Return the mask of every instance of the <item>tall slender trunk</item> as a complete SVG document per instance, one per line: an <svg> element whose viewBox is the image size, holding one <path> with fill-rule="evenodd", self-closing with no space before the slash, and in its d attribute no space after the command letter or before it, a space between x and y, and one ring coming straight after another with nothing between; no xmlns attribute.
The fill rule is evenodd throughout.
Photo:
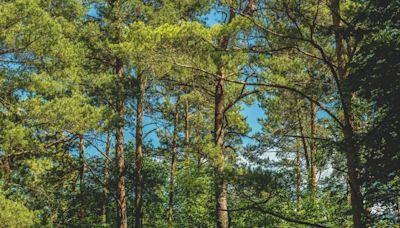
<svg viewBox="0 0 400 228"><path fill-rule="evenodd" d="M143 164L143 128L143 107L145 88L144 79L142 74L138 74L138 89L139 91L137 99L137 109L136 132L136 160L135 164L136 168L135 177L136 177L135 188L135 228L139 228L143 227L143 201L142 197L143 185L143 178L142 174Z"/></svg>
<svg viewBox="0 0 400 228"><path fill-rule="evenodd" d="M128 228L127 211L127 207L125 187L125 176L126 172L125 167L124 141L125 111L125 94L122 93L122 89L124 87L123 80L124 74L123 76L124 65L123 60L117 56L115 60L114 70L116 77L116 83L121 89L116 91L115 104L115 108L117 116L117 120L115 137L116 149L116 164L117 174L116 183L117 187L116 192L117 223L117 227L122 228ZM120 12L121 11L120 6L121 3L117 0L109 0L110 7L112 8L110 18L113 25L115 25L115 29L116 33L114 38L114 42L118 44L122 41L122 28L123 24Z"/></svg>
<svg viewBox="0 0 400 228"><path fill-rule="evenodd" d="M189 127L189 103L187 99L185 101L185 141L186 147L189 143L190 134Z"/></svg>
<svg viewBox="0 0 400 228"><path fill-rule="evenodd" d="M359 178L359 173L357 169L357 154L359 149L356 144L354 132L354 117L351 105L352 93L346 88L342 84L347 77L347 72L346 65L348 60L346 54L348 53L345 44L345 40L340 29L341 24L340 13L340 0L331 0L332 18L335 36L337 65L337 76L341 83L337 85L339 91L344 117L344 126L343 130L345 145L344 149L346 154L348 175L350 188L353 219L354 226L358 228L366 227L365 218L365 210L361 190L361 184Z"/></svg>
<svg viewBox="0 0 400 228"><path fill-rule="evenodd" d="M302 180L301 173L301 163L299 143L297 139L296 140L296 162L295 166L296 174L296 199L297 209L300 209L301 203L301 184Z"/></svg>
<svg viewBox="0 0 400 228"><path fill-rule="evenodd" d="M85 191L85 179L84 175L86 170L85 155L85 146L84 137L83 135L79 135L79 142L80 154L79 152L80 157L80 161L81 165L79 173L80 185L80 199L82 204L83 204ZM84 206L81 206L80 209L80 214L79 216L80 218L84 218L85 217L85 213Z"/></svg>
<svg viewBox="0 0 400 228"><path fill-rule="evenodd" d="M127 221L127 207L125 187L125 171L124 137L124 131L125 121L124 122L125 111L124 100L119 93L116 102L116 108L118 119L118 124L116 130L116 156L117 178L117 193L116 191L117 199L118 223L119 228L128 228ZM123 76L123 63L121 59L117 58L116 65L115 69L119 80L121 80Z"/></svg>
<svg viewBox="0 0 400 228"><path fill-rule="evenodd" d="M354 226L358 228L367 227L364 218L366 212L364 206L363 199L361 191L361 185L359 179L359 174L357 168L357 162L356 160L358 148L355 145L354 137L352 131L347 131L346 129L345 136L345 149L347 161L347 169L349 182L351 201L353 220Z"/></svg>
<svg viewBox="0 0 400 228"><path fill-rule="evenodd" d="M219 78L217 80L215 91L215 115L214 132L214 136L215 144L220 150L219 158L215 170L215 176L216 198L217 228L225 228L229 227L229 220L227 200L227 189L228 183L225 176L224 167L225 160L224 151L224 114L225 110L224 103L224 76L220 70Z"/></svg>
<svg viewBox="0 0 400 228"><path fill-rule="evenodd" d="M176 165L175 163L176 159L177 141L178 124L179 118L179 109L178 111L179 103L179 96L175 106L175 113L173 135L172 139L171 158L170 182L169 197L168 223L170 228L171 227L172 227L173 218L173 214L174 194L174 187L175 169Z"/></svg>
<svg viewBox="0 0 400 228"><path fill-rule="evenodd" d="M125 170L124 147L124 108L123 101L119 100L116 105L117 109L117 112L119 120L118 126L116 130L116 156L117 178L117 200L118 222L118 228L127 228L127 207L126 203L125 182Z"/></svg>
<svg viewBox="0 0 400 228"><path fill-rule="evenodd" d="M108 206L108 197L107 197L109 186L109 161L110 157L109 157L111 142L111 131L109 130L107 130L107 140L105 150L104 172L104 180L103 195L102 208L102 212L101 219L103 224L105 224L108 222L109 214L108 216L109 211Z"/></svg>
<svg viewBox="0 0 400 228"><path fill-rule="evenodd" d="M215 184L216 207L217 227L220 228L226 228L230 227L230 220L228 210L228 182L225 175L225 156L224 152L225 120L225 104L224 106L225 99L224 94L225 90L224 85L225 79L224 81L225 76L223 73L223 69L224 61L220 58L218 64L217 76L219 76L215 78L216 84L215 83L214 106L214 142L217 147L220 151L215 170L214 184ZM220 39L219 46L223 49L227 49L230 37L226 36L222 36ZM229 10L229 16L227 24L231 23L235 15L235 9L231 6Z"/></svg>
<svg viewBox="0 0 400 228"><path fill-rule="evenodd" d="M184 119L184 123L185 141L185 145L184 160L185 162L189 162L190 161L190 157L188 149L189 148L190 138L190 131L189 114L189 103L188 99L185 99Z"/></svg>
<svg viewBox="0 0 400 228"><path fill-rule="evenodd" d="M306 162L306 168L308 176L308 186L310 189L310 175L311 177L310 170L310 160L307 143L306 138L304 132L304 130L301 115L299 111L297 114L298 123L299 127L300 138L301 136L301 141L304 153L304 157Z"/></svg>
<svg viewBox="0 0 400 228"><path fill-rule="evenodd" d="M79 137L80 159L80 161L81 165L79 174L80 180L80 191L81 195L83 195L85 191L85 181L84 174L86 170L85 160L84 155L85 157L85 146L84 137L85 136L81 135Z"/></svg>
<svg viewBox="0 0 400 228"><path fill-rule="evenodd" d="M317 186L317 171L318 171L316 162L316 155L315 140L314 138L316 130L316 107L314 102L311 102L311 117L310 136L310 188L312 193L314 194L316 190Z"/></svg>

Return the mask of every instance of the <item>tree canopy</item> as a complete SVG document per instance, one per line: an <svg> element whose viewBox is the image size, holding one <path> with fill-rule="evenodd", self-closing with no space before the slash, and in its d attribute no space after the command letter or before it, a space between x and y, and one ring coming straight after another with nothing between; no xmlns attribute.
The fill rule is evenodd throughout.
<svg viewBox="0 0 400 228"><path fill-rule="evenodd" d="M400 220L400 112L398 102L400 95L400 1L357 0L139 0L0 0L0 227L277 227L398 227Z"/></svg>

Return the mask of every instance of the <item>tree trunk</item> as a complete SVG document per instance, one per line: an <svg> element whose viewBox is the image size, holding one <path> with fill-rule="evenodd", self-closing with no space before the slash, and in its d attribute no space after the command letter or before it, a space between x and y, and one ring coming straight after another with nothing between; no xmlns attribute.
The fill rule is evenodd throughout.
<svg viewBox="0 0 400 228"><path fill-rule="evenodd" d="M365 211L361 190L361 185L359 181L359 174L357 168L357 164L356 159L358 149L355 145L354 139L351 131L346 131L345 136L345 149L347 161L347 167L348 175L350 190L351 202L353 218L353 222L355 227L360 228L366 227L364 215Z"/></svg>
<svg viewBox="0 0 400 228"><path fill-rule="evenodd" d="M225 110L224 105L224 75L220 72L220 76L217 80L215 92L215 112L214 135L215 144L220 150L219 158L216 165L215 176L216 198L217 228L225 228L229 227L229 220L227 200L227 189L228 183L225 177L224 168L225 157L224 154L224 114Z"/></svg>
<svg viewBox="0 0 400 228"><path fill-rule="evenodd" d="M143 227L143 198L142 200L143 182L142 170L143 166L143 153L142 149L143 139L143 107L145 88L143 75L139 73L138 78L138 87L139 93L137 99L137 105L136 140L136 160L135 164L136 168L135 178L136 176L135 189L135 228L139 228Z"/></svg>
<svg viewBox="0 0 400 228"><path fill-rule="evenodd" d="M177 142L177 137L178 127L179 115L178 108L179 96L178 99L175 105L175 114L174 125L172 141L171 160L170 180L169 199L168 221L169 227L172 227L173 217L172 218L173 214L174 194L174 186L175 168L176 164L175 163L176 158Z"/></svg>
<svg viewBox="0 0 400 228"><path fill-rule="evenodd" d="M354 123L354 118L351 105L352 93L341 84L338 84L338 88L340 96L344 117L344 126L343 130L345 145L344 149L346 154L348 175L350 188L353 219L354 226L358 228L366 227L365 220L365 210L364 208L361 190L361 184L359 180L359 174L357 168L357 158L358 148L356 144L353 125ZM346 54L345 40L341 31L340 6L340 0L331 0L332 18L335 36L337 65L337 77L342 84L347 77L347 72L346 65L348 60Z"/></svg>
<svg viewBox="0 0 400 228"><path fill-rule="evenodd" d="M83 204L84 200L85 188L85 180L84 175L86 170L85 155L85 146L84 137L83 135L79 135L79 139L80 157L80 161L81 165L79 173L80 185L80 195L81 205L79 218L84 218L85 216L85 212Z"/></svg>
<svg viewBox="0 0 400 228"><path fill-rule="evenodd" d="M86 169L85 160L84 155L85 157L85 152L84 137L85 136L81 135L79 137L80 158L81 165L79 174L80 180L80 191L81 195L83 195L85 190L85 183L84 174Z"/></svg>
<svg viewBox="0 0 400 228"><path fill-rule="evenodd" d="M104 178L103 197L102 214L101 219L103 224L104 224L108 223L108 219L109 217L108 212L109 214L108 203L108 197L107 197L109 186L109 157L111 142L111 134L110 130L107 130L107 140L105 150L104 172Z"/></svg>
<svg viewBox="0 0 400 228"><path fill-rule="evenodd" d="M116 131L116 156L117 178L117 200L118 222L118 227L123 228L127 228L127 208L125 188L125 170L124 147L124 129L125 123L124 119L125 115L124 99L118 93L116 104L116 108L118 119L118 123ZM123 63L121 59L117 58L116 63L116 68L115 66L117 76L119 80L122 80L123 74Z"/></svg>
<svg viewBox="0 0 400 228"><path fill-rule="evenodd" d="M301 139L301 141L304 153L304 157L306 162L306 168L308 176L308 186L310 189L310 175L310 158L309 156L307 142L305 137L303 125L300 112L298 112L297 115L298 123L299 127L299 131Z"/></svg>
<svg viewBox="0 0 400 228"><path fill-rule="evenodd" d="M184 125L185 139L185 144L184 159L185 163L190 161L189 147L190 139L190 131L189 114L189 103L188 99L185 99Z"/></svg>
<svg viewBox="0 0 400 228"><path fill-rule="evenodd" d="M314 140L316 129L316 107L314 102L311 102L311 112L310 141L310 188L312 193L314 194L316 190L317 186L317 172L316 157L315 138Z"/></svg>
<svg viewBox="0 0 400 228"><path fill-rule="evenodd" d="M125 107L125 96L123 93L123 86L124 88L123 79L123 70L124 64L122 59L117 56L115 62L114 68L116 77L116 82L121 89L116 91L115 106L117 117L116 131L115 135L116 151L116 163L117 175L116 182L117 186L116 193L116 205L118 218L117 223L117 227L122 228L127 228L127 207L125 187L125 172L124 145ZM114 43L120 43L122 40L122 19L119 13L121 9L120 2L116 0L109 0L110 7L112 8L110 18L113 26L114 24L116 33L114 39Z"/></svg>
<svg viewBox="0 0 400 228"><path fill-rule="evenodd" d="M187 99L185 101L185 141L186 147L189 143L190 134L189 127L189 103Z"/></svg>
<svg viewBox="0 0 400 228"><path fill-rule="evenodd" d="M299 143L297 139L296 140L296 168L295 166L296 174L296 199L297 209L300 209L301 203L301 181L302 183L301 176L301 163L300 152Z"/></svg>
<svg viewBox="0 0 400 228"><path fill-rule="evenodd" d="M123 101L119 100L117 103L117 110L119 121L119 125L116 130L116 156L117 178L117 200L118 222L118 227L123 228L127 228L127 208L126 204L125 181L125 170L124 147L124 108Z"/></svg>
<svg viewBox="0 0 400 228"><path fill-rule="evenodd" d="M230 220L228 210L228 182L225 175L225 162L224 145L225 123L225 107L224 88L225 76L223 73L224 60L220 58L217 64L218 66L215 80L214 109L214 142L217 148L220 150L218 158L216 162L214 182L215 186L217 227L220 228L226 228L230 227ZM219 43L220 48L224 50L228 47L230 36L221 36ZM233 6L229 7L229 16L226 24L230 24L235 16L235 10Z"/></svg>

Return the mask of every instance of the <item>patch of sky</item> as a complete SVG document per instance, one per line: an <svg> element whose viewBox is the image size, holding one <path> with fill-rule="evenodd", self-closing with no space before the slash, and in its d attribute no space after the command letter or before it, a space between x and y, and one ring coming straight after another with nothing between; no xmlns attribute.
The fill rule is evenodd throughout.
<svg viewBox="0 0 400 228"><path fill-rule="evenodd" d="M223 23L226 19L226 17L224 13L220 13L222 12L226 12L228 10L222 7L213 7L208 14L200 16L199 19L200 21L204 22L207 27L211 27L215 25Z"/></svg>

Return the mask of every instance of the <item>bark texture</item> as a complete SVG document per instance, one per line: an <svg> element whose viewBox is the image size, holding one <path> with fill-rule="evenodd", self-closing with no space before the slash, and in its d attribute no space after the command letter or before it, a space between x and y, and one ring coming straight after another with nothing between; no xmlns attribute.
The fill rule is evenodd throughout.
<svg viewBox="0 0 400 228"><path fill-rule="evenodd" d="M128 228L127 219L127 207L125 187L125 172L126 174L125 166L124 143L125 109L125 95L123 94L124 88L124 84L123 80L124 76L124 64L122 58L116 56L115 59L114 71L116 76L116 81L119 89L115 91L116 95L115 100L115 109L117 116L117 122L115 131L116 163L116 168L117 172L116 179L116 199L117 217L118 215L117 223L117 227L122 228ZM121 13L121 2L117 0L109 0L108 2L111 8L109 17L113 25L115 25L115 36L113 40L116 44L122 42L122 27L123 25Z"/></svg>
<svg viewBox="0 0 400 228"><path fill-rule="evenodd" d="M302 121L303 121L301 117L300 110L297 114L298 124L301 141L302 147L303 147L304 157L306 162L306 166L308 177L309 175L308 180L310 180L310 160L307 143L306 138L304 131L304 129ZM310 181L308 181L308 185L310 186Z"/></svg>
<svg viewBox="0 0 400 228"><path fill-rule="evenodd" d="M139 228L143 227L143 200L142 196L143 186L143 177L142 173L143 165L143 108L145 88L144 79L142 74L138 74L138 90L139 90L137 99L137 103L136 134L136 160L135 165L136 169L135 176L136 181L135 182L135 228Z"/></svg>
<svg viewBox="0 0 400 228"><path fill-rule="evenodd" d="M178 101L179 103L179 97L175 107L175 115L173 129L172 143L171 154L171 160L170 179L169 200L168 221L169 227L172 227L173 219L173 215L174 195L174 180L175 176L176 160L177 140L178 126L179 116L179 112L178 108L179 106Z"/></svg>
<svg viewBox="0 0 400 228"><path fill-rule="evenodd" d="M310 136L311 137L310 142L310 188L312 193L315 193L317 186L317 171L318 173L317 164L316 151L315 138L314 140L316 129L316 107L315 103L311 102L311 109L310 107L311 117Z"/></svg>
<svg viewBox="0 0 400 228"><path fill-rule="evenodd" d="M124 146L124 125L123 121L124 115L124 108L123 101L117 101L117 110L118 116L120 120L119 126L116 130L116 156L117 178L117 193L116 191L117 199L118 223L118 227L123 228L127 228L127 206L126 202L125 183L125 169Z"/></svg>
<svg viewBox="0 0 400 228"><path fill-rule="evenodd" d="M108 222L109 214L109 209L107 203L108 199L107 195L109 191L110 188L109 183L109 163L110 157L109 157L111 142L111 134L110 130L107 130L107 139L104 156L105 156L104 167L104 180L103 193L102 212L101 219L103 224L105 224Z"/></svg>
<svg viewBox="0 0 400 228"><path fill-rule="evenodd" d="M215 169L216 210L217 216L217 227L221 228L225 228L229 227L228 203L227 202L227 189L228 183L225 177L224 168L225 159L224 152L224 117L225 119L224 112L225 112L224 105L224 75L220 72L220 76L217 80L215 91L215 112L214 119L215 117L214 130L214 139L216 144L220 150L216 168Z"/></svg>
<svg viewBox="0 0 400 228"><path fill-rule="evenodd" d="M227 228L231 225L229 223L228 202L228 182L225 175L225 156L224 152L225 134L225 95L224 97L225 90L224 86L225 80L225 76L223 72L223 67L225 64L223 60L219 59L217 71L215 81L214 104L214 142L219 151L217 162L216 162L214 182L215 186L216 208L217 228ZM219 43L220 48L224 50L227 49L230 38L229 36L221 36ZM229 15L228 19L226 23L229 24L235 16L235 9L231 6L229 10Z"/></svg>
<svg viewBox="0 0 400 228"><path fill-rule="evenodd" d="M190 132L189 129L189 103L187 99L185 101L185 142L186 146L189 145Z"/></svg>
<svg viewBox="0 0 400 228"><path fill-rule="evenodd" d="M354 123L354 117L351 104L353 94L342 84L347 77L347 64L348 60L347 51L349 45L346 49L346 41L343 35L343 31L341 29L340 0L331 0L332 18L335 36L337 67L337 85L340 96L344 119L344 126L343 131L345 144L344 148L346 155L348 176L350 188L353 223L355 227L359 228L366 227L365 220L365 209L363 203L361 188L361 184L359 178L359 173L357 167L358 164L357 159L358 148L355 140Z"/></svg>

